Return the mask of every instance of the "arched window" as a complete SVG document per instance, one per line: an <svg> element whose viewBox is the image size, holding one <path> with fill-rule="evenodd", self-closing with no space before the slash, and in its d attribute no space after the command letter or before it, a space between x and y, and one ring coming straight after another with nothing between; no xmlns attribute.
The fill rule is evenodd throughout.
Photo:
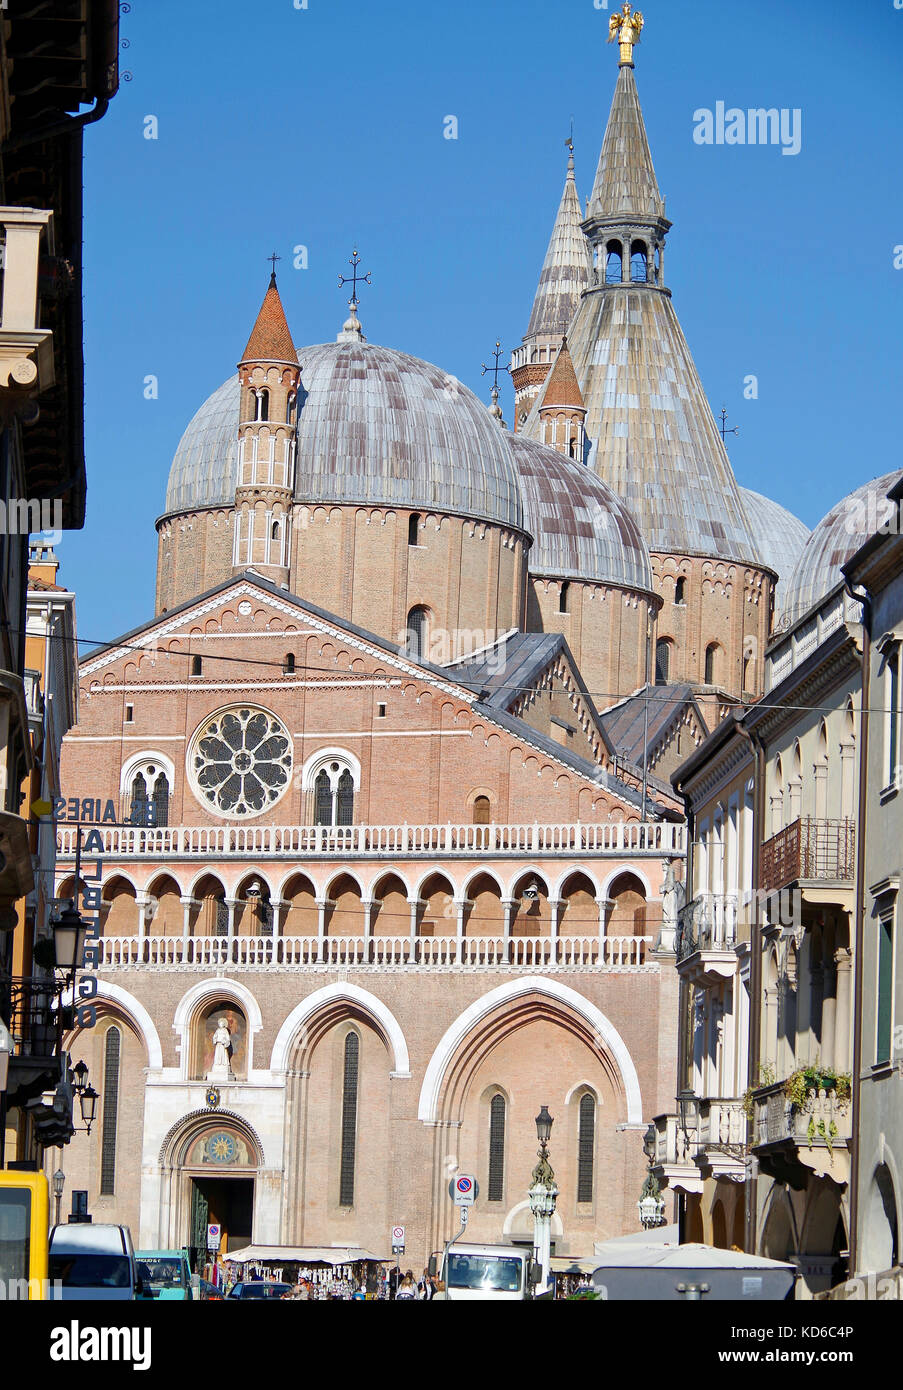
<svg viewBox="0 0 903 1390"><path fill-rule="evenodd" d="M566 614L568 611L568 598L570 585L568 581L563 581L559 591L559 613Z"/></svg>
<svg viewBox="0 0 903 1390"><path fill-rule="evenodd" d="M118 1118L121 1035L120 1029L114 1025L107 1030L104 1047L103 1103L101 1137L101 1170L100 1191L101 1195L113 1195L115 1191L116 1161L116 1145Z"/></svg>
<svg viewBox="0 0 903 1390"><path fill-rule="evenodd" d="M354 824L355 779L347 764L332 760L319 769L313 782L314 824L328 826L346 826Z"/></svg>
<svg viewBox="0 0 903 1390"><path fill-rule="evenodd" d="M285 654L283 665L283 674L291 674L295 673L296 667L296 659L294 653L289 652Z"/></svg>
<svg viewBox="0 0 903 1390"><path fill-rule="evenodd" d="M671 644L668 639L657 639L655 653L655 684L666 684L669 680Z"/></svg>
<svg viewBox="0 0 903 1390"><path fill-rule="evenodd" d="M749 681L751 658L745 657L742 663L742 690L745 692L749 690Z"/></svg>
<svg viewBox="0 0 903 1390"><path fill-rule="evenodd" d="M474 799L472 811L473 824L478 825L484 825L491 823L491 805L489 797L483 795L479 795Z"/></svg>
<svg viewBox="0 0 903 1390"><path fill-rule="evenodd" d="M427 610L422 607L416 607L410 610L407 620L407 655L414 660L423 660L425 655L427 631Z"/></svg>
<svg viewBox="0 0 903 1390"><path fill-rule="evenodd" d="M271 531L271 540L278 541L280 537L280 524L278 520L272 522Z"/></svg>
<svg viewBox="0 0 903 1390"><path fill-rule="evenodd" d="M605 281L609 284L621 283L622 278L622 258L620 249L617 243L611 243L607 246L605 269Z"/></svg>
<svg viewBox="0 0 903 1390"><path fill-rule="evenodd" d="M705 684L710 685L714 685L716 678L716 661L719 648L717 643L711 643L706 647L705 656L704 679Z"/></svg>
<svg viewBox="0 0 903 1390"><path fill-rule="evenodd" d="M190 673L191 677L202 676L202 659L200 655L194 655L191 659Z"/></svg>
<svg viewBox="0 0 903 1390"><path fill-rule="evenodd" d="M349 1032L345 1038L344 1057L339 1205L349 1207L353 1206L356 1147L356 1123L359 1073L359 1039L355 1033Z"/></svg>
<svg viewBox="0 0 903 1390"><path fill-rule="evenodd" d="M269 390L263 389L256 393L256 404L255 421L267 421L269 413Z"/></svg>
<svg viewBox="0 0 903 1390"><path fill-rule="evenodd" d="M354 797L354 783L351 773L346 769L341 774L338 780L336 798L336 824L342 826L353 824Z"/></svg>
<svg viewBox="0 0 903 1390"><path fill-rule="evenodd" d="M595 1099L591 1094L585 1093L580 1100L578 1114L578 1142L577 1201L581 1203L593 1202L595 1143Z"/></svg>
<svg viewBox="0 0 903 1390"><path fill-rule="evenodd" d="M164 773L160 771L154 783L153 794L153 824L158 827L168 825L168 813L170 790L168 780Z"/></svg>
<svg viewBox="0 0 903 1390"><path fill-rule="evenodd" d="M292 424L295 401L296 397L293 393L289 393L287 397L286 406L286 423Z"/></svg>
<svg viewBox="0 0 903 1390"><path fill-rule="evenodd" d="M648 279L647 256L646 246L641 241L633 244L631 255L630 276L632 283L645 283Z"/></svg>
<svg viewBox="0 0 903 1390"><path fill-rule="evenodd" d="M504 1166L505 1144L506 1106L504 1097L500 1094L495 1094L490 1104L489 1165L487 1197L489 1201L502 1201L504 1194Z"/></svg>
<svg viewBox="0 0 903 1390"><path fill-rule="evenodd" d="M419 545L420 514L412 513L409 518L408 523L408 545L414 547Z"/></svg>
<svg viewBox="0 0 903 1390"><path fill-rule="evenodd" d="M685 595L686 581L684 577L680 577L675 581L674 605L685 605Z"/></svg>
<svg viewBox="0 0 903 1390"><path fill-rule="evenodd" d="M129 818L132 824L144 826L148 825L150 809L149 807L147 783L143 774L139 772L133 780L131 790L131 800Z"/></svg>

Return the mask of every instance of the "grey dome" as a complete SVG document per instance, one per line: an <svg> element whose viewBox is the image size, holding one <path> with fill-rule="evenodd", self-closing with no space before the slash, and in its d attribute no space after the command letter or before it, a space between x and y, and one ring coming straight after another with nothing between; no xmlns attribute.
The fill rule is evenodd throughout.
<svg viewBox="0 0 903 1390"><path fill-rule="evenodd" d="M835 505L811 533L790 577L783 603L781 626L790 626L822 600L843 578L840 569L886 518L885 496L901 475L896 470L865 483Z"/></svg>
<svg viewBox="0 0 903 1390"><path fill-rule="evenodd" d="M652 592L652 576L649 552L632 514L610 488L589 468L544 445L518 434L507 436L519 472L523 495L525 528L535 539L527 561L531 575L599 581Z"/></svg>
<svg viewBox="0 0 903 1390"><path fill-rule="evenodd" d="M302 503L353 503L439 510L522 529L524 525L518 476L505 436L470 389L430 364L397 351L356 340L301 348L302 384L299 393L295 496ZM204 403L187 428L174 457L166 497L167 513L232 503L237 479L236 444L240 387L237 376L229 380Z"/></svg>
<svg viewBox="0 0 903 1390"><path fill-rule="evenodd" d="M779 576L774 592L779 598L774 611L780 611L780 600L792 571L800 556L810 534L809 528L793 514L778 503L750 489L740 488L740 494L752 536L762 563Z"/></svg>

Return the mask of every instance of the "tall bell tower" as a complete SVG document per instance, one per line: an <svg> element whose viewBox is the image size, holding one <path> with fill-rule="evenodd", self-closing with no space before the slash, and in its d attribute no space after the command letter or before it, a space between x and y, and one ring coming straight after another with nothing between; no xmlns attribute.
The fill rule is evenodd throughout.
<svg viewBox="0 0 903 1390"><path fill-rule="evenodd" d="M275 266L259 314L238 368L241 385L238 454L238 480L236 488L233 569L236 573L250 568L277 584L288 586L291 557L291 527L296 445L297 399L301 370L276 283Z"/></svg>

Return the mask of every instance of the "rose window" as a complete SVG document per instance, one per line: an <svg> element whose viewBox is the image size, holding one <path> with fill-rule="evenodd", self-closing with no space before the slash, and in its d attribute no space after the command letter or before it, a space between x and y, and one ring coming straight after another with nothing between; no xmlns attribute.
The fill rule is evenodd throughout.
<svg viewBox="0 0 903 1390"><path fill-rule="evenodd" d="M225 711L211 718L196 735L190 757L193 780L198 794L218 812L231 817L253 816L261 813L278 801L288 786L292 768L292 753L289 735L277 718L266 711L244 707Z"/></svg>

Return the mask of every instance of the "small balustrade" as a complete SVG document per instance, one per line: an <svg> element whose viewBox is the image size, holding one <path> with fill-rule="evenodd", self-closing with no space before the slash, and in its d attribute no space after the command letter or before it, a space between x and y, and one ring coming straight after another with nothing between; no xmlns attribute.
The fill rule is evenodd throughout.
<svg viewBox="0 0 903 1390"><path fill-rule="evenodd" d="M151 936L107 936L100 940L100 969L145 968L236 968L385 967L488 968L510 969L563 968L586 970L617 970L642 968L648 966L652 936L511 937L313 936Z"/></svg>
<svg viewBox="0 0 903 1390"><path fill-rule="evenodd" d="M630 822L579 824L458 824L325 826L233 825L136 827L132 826L98 826L103 856L118 859L154 859L272 857L299 859L321 857L477 857L536 855L550 856L639 854L672 856L685 854L685 826L670 822ZM57 830L58 859L73 860L76 850L78 827L63 823Z"/></svg>
<svg viewBox="0 0 903 1390"><path fill-rule="evenodd" d="M753 1093L754 1118L753 1123L754 1145L758 1147L789 1142L797 1146L810 1148L822 1146L830 1149L844 1145L851 1139L851 1106L849 1100L839 1098L834 1090L810 1090L803 1105L795 1104L785 1091L783 1082L761 1088Z"/></svg>

